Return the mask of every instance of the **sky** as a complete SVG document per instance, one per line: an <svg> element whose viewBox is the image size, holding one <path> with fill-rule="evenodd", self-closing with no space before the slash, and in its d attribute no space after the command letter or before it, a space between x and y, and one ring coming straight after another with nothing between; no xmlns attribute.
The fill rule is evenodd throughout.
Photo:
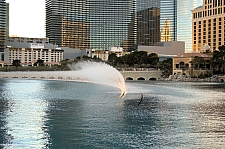
<svg viewBox="0 0 225 149"><path fill-rule="evenodd" d="M45 0L6 0L7 3L9 3L9 34L10 36L14 36L36 38L45 38Z"/></svg>

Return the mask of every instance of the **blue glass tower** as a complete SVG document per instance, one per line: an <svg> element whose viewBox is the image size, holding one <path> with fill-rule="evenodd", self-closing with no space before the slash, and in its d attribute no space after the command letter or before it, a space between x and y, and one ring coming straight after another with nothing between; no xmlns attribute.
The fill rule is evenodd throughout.
<svg viewBox="0 0 225 149"><path fill-rule="evenodd" d="M67 46L73 48L83 49L87 49L106 50L113 46L116 47L122 47L126 50L132 47L136 44L135 16L136 6L136 0L125 0L121 1L115 0L64 0L66 1L58 0L45 0L46 10L46 35L51 43L55 43L62 46Z"/></svg>
<svg viewBox="0 0 225 149"><path fill-rule="evenodd" d="M160 28L162 29L168 19L170 22L170 27L172 36L172 40L175 41L177 40L177 0L160 0Z"/></svg>
<svg viewBox="0 0 225 149"><path fill-rule="evenodd" d="M202 5L202 0L188 0L190 1L186 0L177 0L177 41L184 41L185 43L185 49L188 53L188 51L192 51L192 14L191 10L198 7Z"/></svg>
<svg viewBox="0 0 225 149"><path fill-rule="evenodd" d="M137 44L141 43L143 45L150 45L156 42L160 41L160 25L159 21L160 17L159 0L63 0L45 0L46 12L46 36L50 42L63 46L67 46L72 48L85 49L106 50L112 47L123 47L124 50L130 50L135 49ZM142 40L143 35L145 35L144 40Z"/></svg>
<svg viewBox="0 0 225 149"><path fill-rule="evenodd" d="M188 51L192 50L192 20L191 22L192 15L191 10L201 5L202 5L202 0L160 0L160 16L161 30L164 25L167 19L168 20L170 21L170 27L172 35L172 40L177 41L184 41L185 43L185 50Z"/></svg>

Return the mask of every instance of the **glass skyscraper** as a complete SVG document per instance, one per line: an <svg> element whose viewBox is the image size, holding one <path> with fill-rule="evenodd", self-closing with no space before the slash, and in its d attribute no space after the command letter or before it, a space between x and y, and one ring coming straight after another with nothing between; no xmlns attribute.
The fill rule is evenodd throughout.
<svg viewBox="0 0 225 149"><path fill-rule="evenodd" d="M170 24L170 28L172 36L172 40L175 41L177 40L177 0L160 0L160 27L161 29L165 26L169 19Z"/></svg>
<svg viewBox="0 0 225 149"><path fill-rule="evenodd" d="M4 51L5 46L4 42L5 44L6 29L6 4L5 0L0 0L0 52Z"/></svg>
<svg viewBox="0 0 225 149"><path fill-rule="evenodd" d="M154 43L159 42L160 42L160 5L159 0L137 0L136 3L136 8L137 14L136 12L137 32L137 41L136 39L137 45L143 45L147 46L154 45Z"/></svg>
<svg viewBox="0 0 225 149"><path fill-rule="evenodd" d="M185 43L185 50L188 51L192 51L192 14L191 10L192 10L197 7L202 5L202 0L177 0L177 41L184 41Z"/></svg>
<svg viewBox="0 0 225 149"><path fill-rule="evenodd" d="M67 46L73 48L84 49L107 50L111 47L122 47L126 50L131 50L141 43L141 45L150 45L156 42L160 41L160 29L159 16L160 18L159 7L160 5L159 0L63 0L46 0L45 4L46 6L46 36L50 42L63 46ZM143 36L144 40L137 40L142 38Z"/></svg>
<svg viewBox="0 0 225 149"><path fill-rule="evenodd" d="M67 46L72 48L85 49L108 50L112 46L119 47L123 47L125 50L135 46L136 38L135 21L136 1L134 0L73 0L46 0L46 37L48 37L50 42L63 46Z"/></svg>
<svg viewBox="0 0 225 149"><path fill-rule="evenodd" d="M88 20L90 24L90 49L102 50L106 50L110 47L122 47L126 50L130 49L131 48L135 45L136 36L135 29L135 9L136 1L134 0L122 0L124 1L118 0L88 0L89 10L88 16L89 14Z"/></svg>
<svg viewBox="0 0 225 149"><path fill-rule="evenodd" d="M184 41L185 43L185 50L187 51L191 51L192 49L192 15L191 10L201 5L203 0L160 0L160 24L161 29L165 24L166 20L169 20L170 22L170 27L172 36L172 40L177 41Z"/></svg>

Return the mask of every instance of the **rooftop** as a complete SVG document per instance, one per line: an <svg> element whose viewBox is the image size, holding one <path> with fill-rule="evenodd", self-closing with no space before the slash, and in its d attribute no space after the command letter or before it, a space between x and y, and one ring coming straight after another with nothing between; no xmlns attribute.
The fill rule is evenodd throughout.
<svg viewBox="0 0 225 149"><path fill-rule="evenodd" d="M189 57L195 57L196 56L206 58L211 58L212 56L213 55L209 55L201 53L197 53L191 52L193 53L186 53L180 54L176 56L174 57L176 58L187 57L191 58Z"/></svg>
<svg viewBox="0 0 225 149"><path fill-rule="evenodd" d="M195 10L203 7L204 6L200 6L193 9L194 10Z"/></svg>

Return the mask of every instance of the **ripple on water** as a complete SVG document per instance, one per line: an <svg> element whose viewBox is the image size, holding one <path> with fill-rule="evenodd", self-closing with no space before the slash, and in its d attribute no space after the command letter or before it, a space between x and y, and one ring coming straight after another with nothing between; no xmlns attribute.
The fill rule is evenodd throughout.
<svg viewBox="0 0 225 149"><path fill-rule="evenodd" d="M184 83L162 82L126 82L128 93L125 98L119 98L120 92L118 88L97 84L73 82L30 80L0 80L0 130L3 136L0 140L2 147L21 148L223 148L225 135L225 112L224 108L225 104L225 92L224 84L216 83ZM141 96L141 92L144 96L143 100L138 107Z"/></svg>

